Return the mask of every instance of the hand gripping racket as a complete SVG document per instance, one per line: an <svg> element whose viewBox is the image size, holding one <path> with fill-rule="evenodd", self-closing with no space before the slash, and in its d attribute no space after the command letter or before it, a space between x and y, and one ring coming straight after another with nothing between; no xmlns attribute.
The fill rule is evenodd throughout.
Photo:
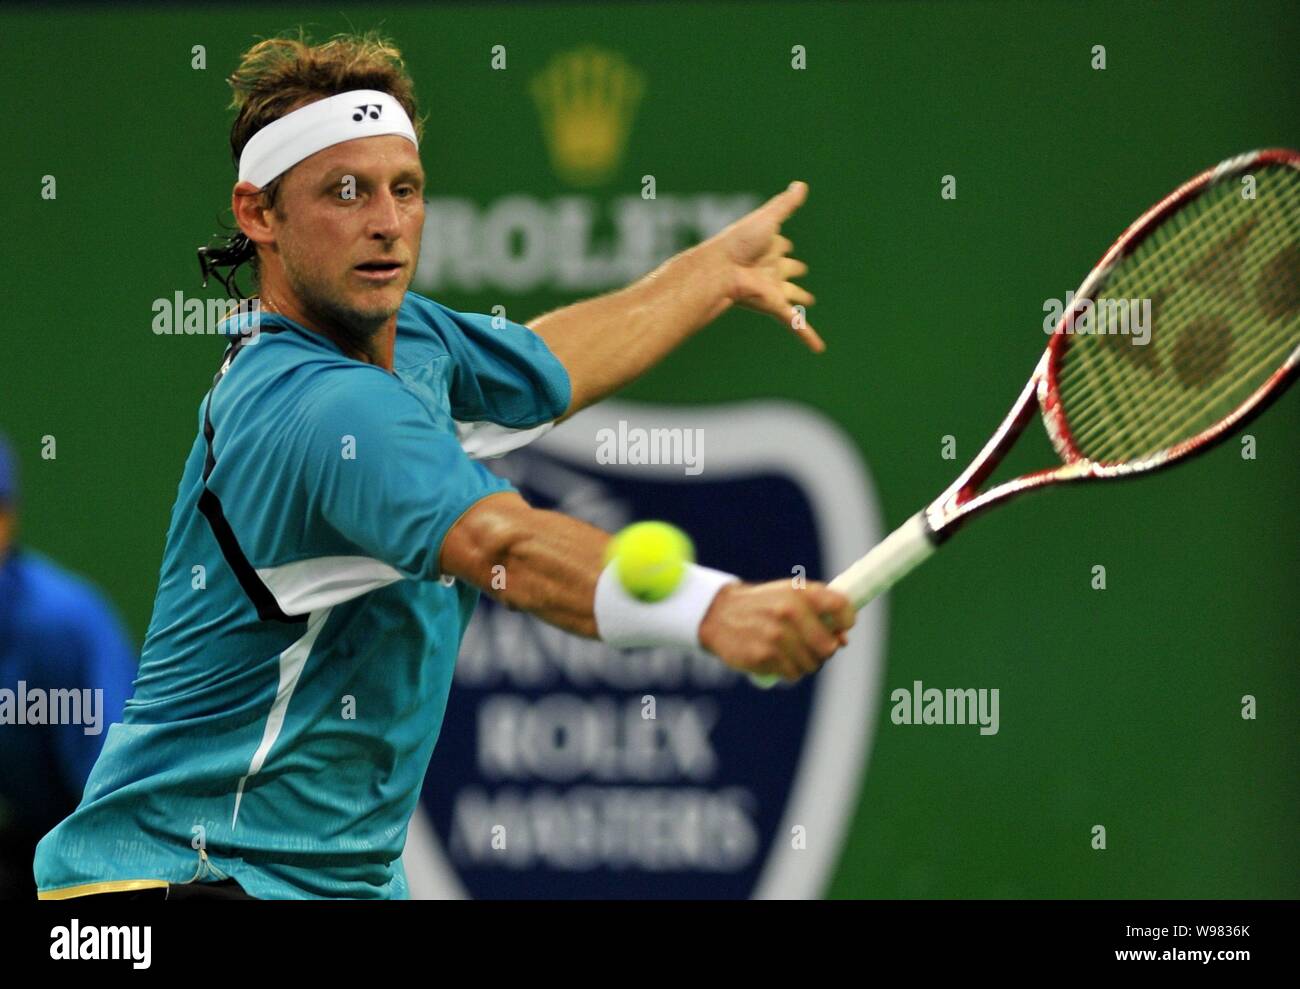
<svg viewBox="0 0 1300 989"><path fill-rule="evenodd" d="M1221 442L1262 412L1295 379L1300 363L1300 153L1283 148L1240 154L1192 178L1141 215L1108 250L1079 287L1072 305L1063 313L1034 372L1004 420L973 461L941 495L828 584L861 609L925 560L969 519L1023 493L1056 485L1127 478L1171 466ZM979 490L1038 410L1061 463ZM1149 303L1149 339L1132 332L1133 304ZM771 676L754 680L765 687L777 680Z"/></svg>

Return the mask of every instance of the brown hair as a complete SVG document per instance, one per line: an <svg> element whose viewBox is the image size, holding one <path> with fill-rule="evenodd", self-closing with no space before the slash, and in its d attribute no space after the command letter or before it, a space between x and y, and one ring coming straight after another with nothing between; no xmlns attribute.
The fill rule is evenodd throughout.
<svg viewBox="0 0 1300 989"><path fill-rule="evenodd" d="M244 53L236 70L226 79L235 93L230 107L238 111L230 133L231 154L236 167L244 147L254 134L275 120L309 102L357 89L372 89L388 93L398 101L412 121L417 137L422 137L424 119L419 117L412 82L398 48L375 32L337 35L318 45L313 45L300 28L296 35L260 40ZM198 249L205 285L209 274L215 275L233 296L242 297L234 281L237 268L248 261L257 275L256 248L237 228L223 243ZM275 207L280 181L279 176L260 191L267 206ZM217 269L228 268L224 275Z"/></svg>

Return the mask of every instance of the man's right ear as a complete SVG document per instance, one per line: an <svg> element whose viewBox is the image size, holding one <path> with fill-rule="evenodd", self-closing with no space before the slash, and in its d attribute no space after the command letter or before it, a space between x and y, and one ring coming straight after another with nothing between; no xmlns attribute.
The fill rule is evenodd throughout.
<svg viewBox="0 0 1300 989"><path fill-rule="evenodd" d="M247 238L255 244L271 244L274 239L273 233L264 216L269 210L261 189L247 181L239 181L232 190L231 208L236 223Z"/></svg>

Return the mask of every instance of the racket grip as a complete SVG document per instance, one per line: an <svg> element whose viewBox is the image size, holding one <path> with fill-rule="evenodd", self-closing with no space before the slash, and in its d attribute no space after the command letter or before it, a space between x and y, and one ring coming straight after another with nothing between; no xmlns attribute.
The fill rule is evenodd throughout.
<svg viewBox="0 0 1300 989"><path fill-rule="evenodd" d="M923 511L911 518L833 580L826 586L847 596L855 610L860 610L935 552L936 545ZM761 689L769 689L782 681L776 674L749 674L751 683Z"/></svg>
<svg viewBox="0 0 1300 989"><path fill-rule="evenodd" d="M860 610L934 553L937 547L924 512L919 512L902 525L828 584L829 588L847 596L855 610Z"/></svg>

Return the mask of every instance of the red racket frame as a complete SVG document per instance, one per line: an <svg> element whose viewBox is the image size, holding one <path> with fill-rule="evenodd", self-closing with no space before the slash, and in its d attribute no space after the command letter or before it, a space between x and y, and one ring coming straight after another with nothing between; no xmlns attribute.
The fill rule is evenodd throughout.
<svg viewBox="0 0 1300 989"><path fill-rule="evenodd" d="M1060 483L1119 479L1158 470L1206 451L1258 416L1287 389L1300 371L1300 346L1293 350L1284 363L1230 414L1195 436L1142 460L1115 463L1089 460L1078 449L1066 419L1058 388L1058 376L1061 360L1073 340L1073 323L1087 306L1093 290L1118 262L1137 248L1158 226L1217 181L1268 165L1281 164L1300 171L1300 153L1289 149L1267 149L1232 157L1190 179L1146 211L1125 230L1094 267L1075 294L1075 305L1062 316L1034 372L1001 425L962 474L924 512L935 542L942 542L969 518L1025 492ZM1063 464L1014 478L980 494L978 490L1032 419L1036 398L1049 436Z"/></svg>

